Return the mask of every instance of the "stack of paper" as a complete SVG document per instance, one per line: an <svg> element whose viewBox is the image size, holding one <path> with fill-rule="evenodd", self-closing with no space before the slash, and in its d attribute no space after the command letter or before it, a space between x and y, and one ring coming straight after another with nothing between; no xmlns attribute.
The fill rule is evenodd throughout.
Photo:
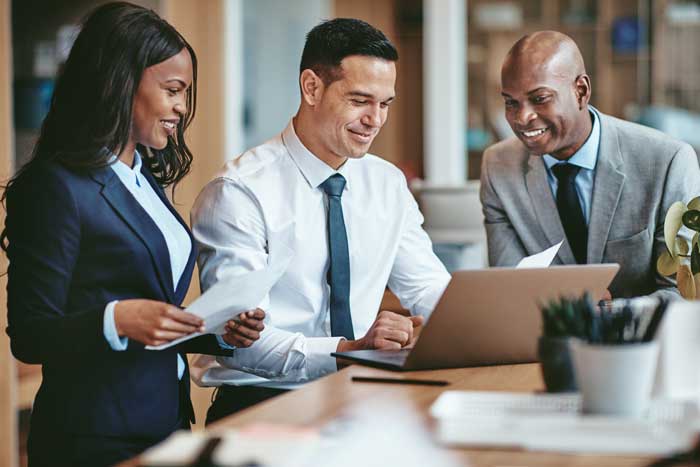
<svg viewBox="0 0 700 467"><path fill-rule="evenodd" d="M484 446L522 448L532 450L578 453L664 455L690 448L700 425L698 421L698 408L694 402L675 400L655 400L644 417L637 419L584 415L580 413L581 402L579 394L543 394L455 391L447 391L441 395L431 407L431 415L437 419L437 437L439 442L452 446Z"/></svg>

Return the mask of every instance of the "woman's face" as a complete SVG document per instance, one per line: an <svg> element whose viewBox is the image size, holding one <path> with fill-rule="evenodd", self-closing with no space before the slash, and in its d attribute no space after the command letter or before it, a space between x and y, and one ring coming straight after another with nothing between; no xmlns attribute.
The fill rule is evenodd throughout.
<svg viewBox="0 0 700 467"><path fill-rule="evenodd" d="M176 135L177 127L187 111L187 91L192 83L193 75L193 69L191 57L187 49L183 48L179 53L164 61L145 69L134 98L132 114L132 128L131 139L133 143L156 149L164 149L168 143L168 137Z"/></svg>

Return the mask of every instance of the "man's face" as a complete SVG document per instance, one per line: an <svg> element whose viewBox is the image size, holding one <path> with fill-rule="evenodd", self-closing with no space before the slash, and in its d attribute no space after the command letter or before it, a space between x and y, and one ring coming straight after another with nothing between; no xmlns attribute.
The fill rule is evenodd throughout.
<svg viewBox="0 0 700 467"><path fill-rule="evenodd" d="M396 70L394 62L372 57L355 55L344 58L341 63L341 78L329 84L324 90L315 113L319 139L324 151L332 158L359 158L366 154L372 142L386 121L389 107L395 96L395 86Z"/></svg>
<svg viewBox="0 0 700 467"><path fill-rule="evenodd" d="M532 65L520 61L516 63L506 63L502 71L502 93L504 100L506 117L513 131L531 153L538 155L550 154L560 159L566 159L574 153L587 136L581 124L581 107L577 97L575 77L567 77L568 73L557 73L551 64L543 64Z"/></svg>

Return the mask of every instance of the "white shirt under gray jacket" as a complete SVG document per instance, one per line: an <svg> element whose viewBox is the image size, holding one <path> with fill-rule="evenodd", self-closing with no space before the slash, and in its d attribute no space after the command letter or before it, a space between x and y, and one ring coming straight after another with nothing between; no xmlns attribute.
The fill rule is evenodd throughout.
<svg viewBox="0 0 700 467"><path fill-rule="evenodd" d="M620 270L609 288L613 297L630 297L650 294L671 297L678 297L674 281L658 274L656 270L657 257L665 250L663 227L666 211L676 201L686 202L700 194L700 170L695 152L690 146L653 129L618 119L598 112L600 123L600 140L593 182L588 231L587 264L620 263ZM484 154L481 175L481 198L488 241L490 266L512 266L524 257L541 251L561 241L565 236L557 209L555 197L548 182L546 165L542 156L531 155L517 138L513 137L489 147ZM552 264L577 264L569 245L565 240Z"/></svg>
<svg viewBox="0 0 700 467"><path fill-rule="evenodd" d="M358 159L348 159L337 172L308 151L298 138L291 122L282 134L234 159L205 187L194 205L191 217L194 235L199 248L199 265L202 290L206 290L222 278L263 268L267 263L267 247L270 233L280 231L293 224L293 258L288 269L261 306L267 314L261 338L249 348L236 349L232 358L217 359L209 356L197 356L192 373L195 382L204 386L228 384L289 388L336 371L336 360L329 355L336 350L340 337L331 337L329 308L330 290L327 281L329 262L327 223L327 197L319 185L334 173L341 173L347 182L341 199L350 255L350 304L354 335L358 338L364 336L374 322L387 284L411 314L429 316L450 279L448 272L433 253L430 240L421 226L423 218L400 170L388 162L370 154Z"/></svg>

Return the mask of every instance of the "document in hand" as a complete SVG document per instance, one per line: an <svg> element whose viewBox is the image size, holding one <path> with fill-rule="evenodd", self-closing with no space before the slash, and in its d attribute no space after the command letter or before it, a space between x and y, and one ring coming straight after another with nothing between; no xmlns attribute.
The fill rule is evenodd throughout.
<svg viewBox="0 0 700 467"><path fill-rule="evenodd" d="M523 258L516 266L516 268L538 268L549 267L554 258L558 252L564 240L539 253Z"/></svg>
<svg viewBox="0 0 700 467"><path fill-rule="evenodd" d="M271 233L268 242L268 263L265 268L240 275L230 276L219 281L188 306L185 311L200 317L204 320L205 332L191 334L159 346L146 346L151 350L162 350L203 334L212 333L223 334L225 323L240 313L257 307L285 272L294 254L290 247L291 243L292 227L288 226L285 230Z"/></svg>

